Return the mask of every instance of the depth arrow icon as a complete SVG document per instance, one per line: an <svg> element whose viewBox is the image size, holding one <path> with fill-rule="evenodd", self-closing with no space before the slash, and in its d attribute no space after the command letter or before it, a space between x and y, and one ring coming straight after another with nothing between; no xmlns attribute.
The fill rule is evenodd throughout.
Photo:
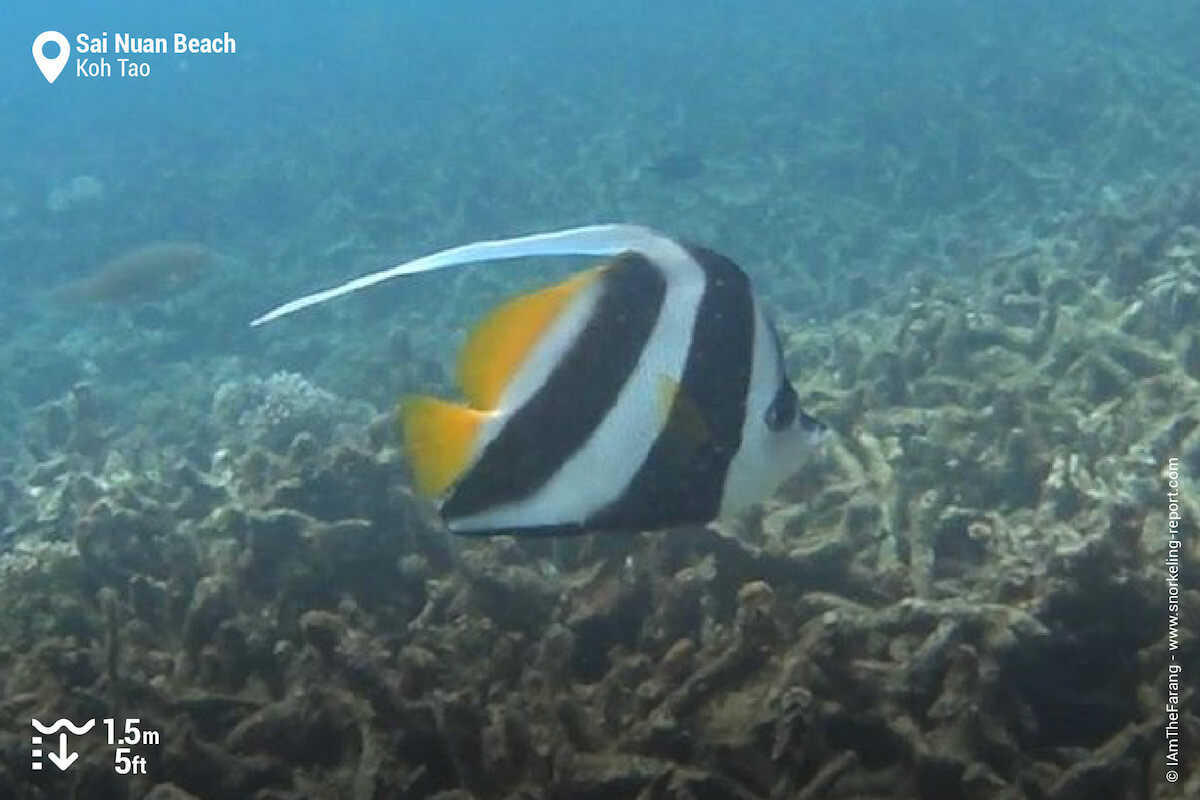
<svg viewBox="0 0 1200 800"><path fill-rule="evenodd" d="M60 733L60 740L59 753L49 752L47 756L61 771L65 771L79 757L78 753L72 752L68 753L67 746L67 733Z"/></svg>

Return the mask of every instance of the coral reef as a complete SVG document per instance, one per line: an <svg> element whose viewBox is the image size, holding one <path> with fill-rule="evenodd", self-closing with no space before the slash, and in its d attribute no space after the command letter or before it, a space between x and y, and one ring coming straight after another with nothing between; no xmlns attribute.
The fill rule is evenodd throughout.
<svg viewBox="0 0 1200 800"><path fill-rule="evenodd" d="M15 723L0 733L0 791L14 797L694 798L1167 799L1195 793L1200 773L1190 772L1178 788L1161 783L1167 644L1163 602L1166 458L1177 454L1191 494L1182 501L1181 564L1192 579L1200 565L1200 422L1194 333L1186 324L1197 300L1196 228L1165 214L1145 281L1085 280L1094 262L1054 265L1040 246L991 266L971 293L934 280L896 315L865 308L831 330L789 329L788 358L804 372L806 401L839 431L838 443L754 514L712 527L658 535L474 542L448 538L409 490L387 417L373 419L295 373L224 383L212 397L211 426L222 433L203 468L183 453L147 461L119 436L96 428L86 385L47 407L33 464L5 490L17 497L0 566L4 719L135 716L162 736L144 775L114 780L111 747L89 740L71 773L30 773L26 731ZM1200 737L1200 699L1184 688L1184 736ZM1200 592L1190 579L1179 595L1185 619L1200 614ZM1200 638L1184 630L1178 657L1200 664Z"/></svg>
<svg viewBox="0 0 1200 800"><path fill-rule="evenodd" d="M212 424L226 442L237 446L260 445L281 453L303 432L316 438L320 444L328 444L338 427L354 426L363 427L371 416L370 407L362 403L349 403L313 383L298 373L280 371L263 379L249 378L221 383L212 397Z"/></svg>
<svg viewBox="0 0 1200 800"><path fill-rule="evenodd" d="M635 15L599 14L591 37L528 14L502 36L488 25L452 71L424 25L364 24L345 49L379 58L360 74L394 76L400 103L361 102L377 88L342 81L335 38L355 12L341 8L320 69L281 84L245 83L221 105L157 96L123 127L105 102L40 137L14 128L0 192L5 287L0 302L0 735L0 798L513 799L1170 800L1198 797L1200 554L1200 195L1194 142L1200 138L1194 9L1179 3L1153 14L1107 7L1068 31L1061 4L981 4L974 14L857 3L815 25L802 13L777 22L766 6L709 25L645 3ZM666 535L539 541L449 539L411 492L383 410L404 390L444 390L463 327L499 298L540 282L556 267L464 272L459 280L388 287L284 329L251 335L245 323L277 299L456 242L608 217L643 221L738 256L780 319L806 404L839 432L830 452L747 517ZM162 741L145 747L146 775L114 776L112 747L83 736L71 771L31 771L30 719L136 717ZM185 249L178 272L145 254L86 275L96 256L165 234L220 246L219 268ZM1163 782L1170 653L1189 667L1178 702L1185 761L1178 784ZM1183 630L1170 651L1163 562L1178 552ZM1167 550L1166 472L1175 456L1182 485L1178 551ZM80 276L66 313L44 314L46 276ZM39 93L17 93L3 118L14 126L44 116ZM665 30L677 45L645 47L644 33ZM66 130L86 131L86 152L71 151Z"/></svg>
<svg viewBox="0 0 1200 800"><path fill-rule="evenodd" d="M54 186L47 194L45 205L48 210L57 214L102 201L106 193L104 183L97 178L89 175L78 175L61 184Z"/></svg>

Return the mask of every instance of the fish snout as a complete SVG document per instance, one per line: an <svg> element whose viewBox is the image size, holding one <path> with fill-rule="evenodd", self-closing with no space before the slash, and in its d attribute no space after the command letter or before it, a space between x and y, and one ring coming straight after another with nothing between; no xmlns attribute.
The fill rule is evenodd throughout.
<svg viewBox="0 0 1200 800"><path fill-rule="evenodd" d="M798 419L797 424L801 432L804 433L810 444L816 447L822 446L832 438L832 430L828 425L819 419L810 415L801 408L798 412Z"/></svg>

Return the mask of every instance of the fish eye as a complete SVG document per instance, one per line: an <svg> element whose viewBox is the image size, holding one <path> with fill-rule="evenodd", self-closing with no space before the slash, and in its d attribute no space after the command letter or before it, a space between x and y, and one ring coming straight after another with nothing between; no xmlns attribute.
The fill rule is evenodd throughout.
<svg viewBox="0 0 1200 800"><path fill-rule="evenodd" d="M796 418L798 409L798 396L788 380L784 380L765 413L764 420L769 429L775 432L783 431L792 425Z"/></svg>

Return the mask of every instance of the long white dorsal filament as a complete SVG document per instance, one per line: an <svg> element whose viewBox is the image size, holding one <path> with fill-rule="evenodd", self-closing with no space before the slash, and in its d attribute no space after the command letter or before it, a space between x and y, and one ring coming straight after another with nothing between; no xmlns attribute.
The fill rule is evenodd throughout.
<svg viewBox="0 0 1200 800"><path fill-rule="evenodd" d="M601 224L500 240L476 242L448 249L356 278L341 285L301 297L283 304L253 320L250 326L259 326L295 312L394 278L474 263L539 256L589 255L610 256L629 251L645 252L666 239L663 235L642 226L623 224Z"/></svg>

